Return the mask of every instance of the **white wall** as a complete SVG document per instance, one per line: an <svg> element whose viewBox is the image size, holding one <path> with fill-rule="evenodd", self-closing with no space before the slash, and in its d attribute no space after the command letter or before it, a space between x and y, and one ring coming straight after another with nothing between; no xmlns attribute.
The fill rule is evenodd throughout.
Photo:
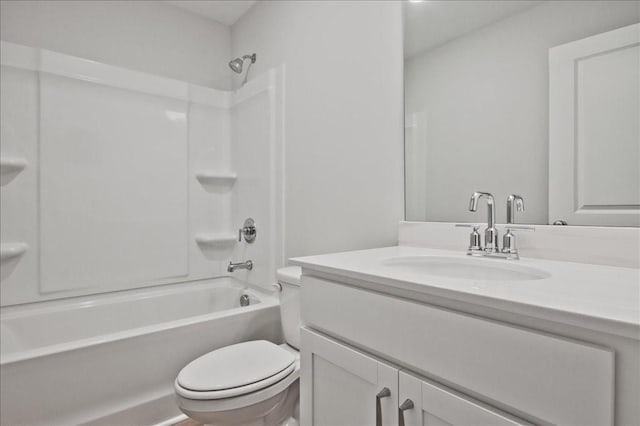
<svg viewBox="0 0 640 426"><path fill-rule="evenodd" d="M400 2L260 1L232 27L232 56L257 52L257 62L252 69L255 74L284 63L286 68L285 88L285 182L285 237L286 257L395 244L397 240L397 225L403 214L402 18Z"/></svg>
<svg viewBox="0 0 640 426"><path fill-rule="evenodd" d="M230 29L226 26L175 7L152 1L4 1L0 2L0 38L6 41L43 48L122 67L164 76L219 89L229 88L231 72L227 64L230 58Z"/></svg>
<svg viewBox="0 0 640 426"><path fill-rule="evenodd" d="M548 48L640 21L640 1L550 1L526 11L473 32L412 58L405 63L406 115L418 112L426 114L426 182L422 193L408 196L427 198L426 218L407 216L408 220L450 221L484 221L484 213L471 213L467 211L469 195L475 190L492 192L498 199L497 221L505 221L505 200L510 193L519 193L525 197L526 212L518 215L518 222L547 223L548 197Z"/></svg>

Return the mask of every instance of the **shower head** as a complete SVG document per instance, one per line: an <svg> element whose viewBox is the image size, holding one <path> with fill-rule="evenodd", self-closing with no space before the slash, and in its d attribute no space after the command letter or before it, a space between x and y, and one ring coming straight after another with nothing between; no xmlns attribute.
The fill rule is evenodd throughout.
<svg viewBox="0 0 640 426"><path fill-rule="evenodd" d="M256 62L256 55L255 53L251 55L245 55L240 58L241 57L236 58L229 62L229 67L235 72L239 74L242 72L243 68L243 64L245 59L250 59L252 64Z"/></svg>
<svg viewBox="0 0 640 426"><path fill-rule="evenodd" d="M241 58L237 58L229 62L229 65L232 70L238 74L242 72L243 65L243 61Z"/></svg>

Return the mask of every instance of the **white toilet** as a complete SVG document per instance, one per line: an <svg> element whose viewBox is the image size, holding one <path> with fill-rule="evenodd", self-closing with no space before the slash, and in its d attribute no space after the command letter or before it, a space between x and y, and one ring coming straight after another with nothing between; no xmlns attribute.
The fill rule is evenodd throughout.
<svg viewBox="0 0 640 426"><path fill-rule="evenodd" d="M277 279L281 287L280 298L280 313L286 344L277 345L264 340L244 342L215 350L194 360L181 370L174 383L179 409L189 417L204 424L218 425L267 426L298 426L299 412L299 377L300 315L299 292L301 271L299 267L288 267L277 270Z"/></svg>

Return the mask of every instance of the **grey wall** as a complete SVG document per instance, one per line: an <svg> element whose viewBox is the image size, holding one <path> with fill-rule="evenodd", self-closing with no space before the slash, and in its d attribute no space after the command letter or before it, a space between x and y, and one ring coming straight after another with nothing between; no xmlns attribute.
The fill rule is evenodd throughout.
<svg viewBox="0 0 640 426"><path fill-rule="evenodd" d="M269 68L286 64L285 178L286 182L285 235L287 257L395 244L397 240L397 223L403 216L402 27L401 4L397 2L265 1L258 3L232 27L232 52L234 56L256 52L258 59L252 70L255 75Z"/></svg>
<svg viewBox="0 0 640 426"><path fill-rule="evenodd" d="M407 197L426 197L426 217L407 217L411 220L480 222L485 220L484 210L475 214L467 212L469 196L475 190L492 192L498 199L497 221L504 222L506 197L513 192L525 197L526 211L519 216L519 223L547 223L548 189L548 48L638 22L640 18L640 1L550 1L473 32L410 59L405 64L405 113L423 112L426 117L426 177L423 188Z"/></svg>
<svg viewBox="0 0 640 426"><path fill-rule="evenodd" d="M153 1L1 1L0 6L0 39L7 41L52 50L105 63L221 89L230 87L231 73L227 65L230 55L230 27L174 7Z"/></svg>

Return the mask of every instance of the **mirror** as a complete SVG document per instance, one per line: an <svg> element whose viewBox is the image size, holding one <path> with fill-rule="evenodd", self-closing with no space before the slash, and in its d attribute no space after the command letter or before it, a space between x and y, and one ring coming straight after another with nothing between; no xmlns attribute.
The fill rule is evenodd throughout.
<svg viewBox="0 0 640 426"><path fill-rule="evenodd" d="M484 211L468 212L469 197L475 191L491 192L495 197L497 222L506 222L506 200L511 193L524 197L525 211L516 213L516 223L549 224L561 219L572 225L640 226L640 9L640 1L412 1L404 3L405 23L405 169L406 221L482 222L486 219Z"/></svg>

